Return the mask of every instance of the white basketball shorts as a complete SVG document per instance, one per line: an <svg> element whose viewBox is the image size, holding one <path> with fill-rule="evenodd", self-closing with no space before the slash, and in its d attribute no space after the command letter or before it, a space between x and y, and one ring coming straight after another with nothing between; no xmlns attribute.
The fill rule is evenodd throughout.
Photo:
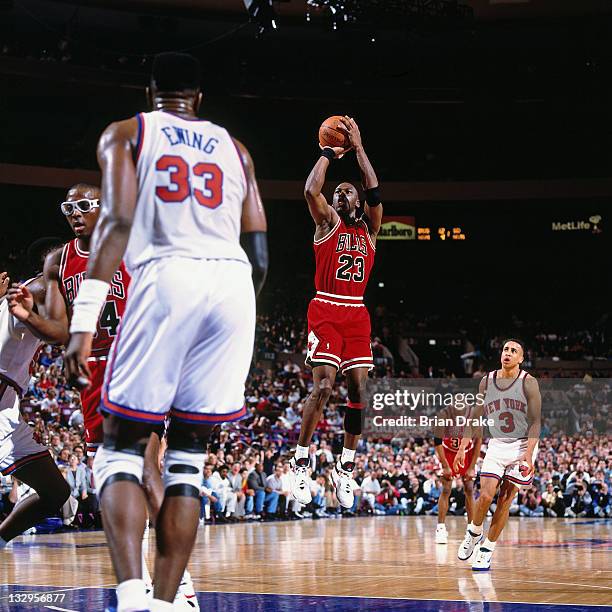
<svg viewBox="0 0 612 612"><path fill-rule="evenodd" d="M480 477L495 477L498 481L506 480L514 484L519 487L531 485L534 477L533 473L527 476L523 475L519 468L519 462L524 455L527 449L528 439L518 439L507 442L496 439L490 439L480 472ZM536 444L532 459L535 465L538 450L538 445Z"/></svg>
<svg viewBox="0 0 612 612"><path fill-rule="evenodd" d="M20 413L20 399L16 391L9 387L5 391L0 401L0 474L9 475L25 465L42 457L49 456L49 451L45 446L37 442L33 436L34 430L23 419Z"/></svg>
<svg viewBox="0 0 612 612"><path fill-rule="evenodd" d="M255 299L250 265L236 260L208 260L177 257L169 257L151 261L136 269L132 278L125 312L109 358L102 395L102 410L131 420L162 423L168 413L174 418L182 421L212 424L240 419L245 416L244 385L250 366L253 351L255 323Z"/></svg>

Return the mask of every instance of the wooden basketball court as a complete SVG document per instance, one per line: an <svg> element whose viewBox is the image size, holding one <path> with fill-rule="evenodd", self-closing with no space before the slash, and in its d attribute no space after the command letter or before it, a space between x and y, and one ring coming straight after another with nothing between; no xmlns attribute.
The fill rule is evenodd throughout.
<svg viewBox="0 0 612 612"><path fill-rule="evenodd" d="M455 556L466 525L464 519L448 519L449 545L434 544L435 517L373 517L369 518L311 520L207 526L201 526L189 567L198 591L201 610L220 612L255 610L265 612L300 609L333 611L356 610L547 610L597 610L612 606L612 519L512 519L498 545L490 572L472 572L469 563L459 561ZM103 610L113 596L114 577L103 532L77 532L72 534L21 536L0 554L0 610ZM154 555L154 532L148 539L150 564ZM36 596L47 596L47 600L36 603Z"/></svg>

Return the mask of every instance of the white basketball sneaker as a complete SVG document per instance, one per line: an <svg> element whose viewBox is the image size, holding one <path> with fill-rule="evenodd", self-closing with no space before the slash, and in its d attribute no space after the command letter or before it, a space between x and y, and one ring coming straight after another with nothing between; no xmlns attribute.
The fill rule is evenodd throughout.
<svg viewBox="0 0 612 612"><path fill-rule="evenodd" d="M344 508L352 508L354 504L354 488L353 471L356 463L348 461L343 464L338 460L331 473L331 477L332 483L335 488L338 501Z"/></svg>
<svg viewBox="0 0 612 612"><path fill-rule="evenodd" d="M448 535L447 530L444 524L438 524L436 530L435 536L435 540L436 544L448 544Z"/></svg>
<svg viewBox="0 0 612 612"><path fill-rule="evenodd" d="M477 544L481 542L483 538L483 534L474 535L467 529L464 539L461 544L458 551L458 558L461 560L466 560L470 558Z"/></svg>
<svg viewBox="0 0 612 612"><path fill-rule="evenodd" d="M474 559L472 563L472 571L487 571L490 569L493 552L492 550L486 549L479 547L477 551Z"/></svg>
<svg viewBox="0 0 612 612"><path fill-rule="evenodd" d="M200 610L199 605L192 580L189 572L185 570L176 594L173 605L176 609L183 610L191 610L197 612Z"/></svg>
<svg viewBox="0 0 612 612"><path fill-rule="evenodd" d="M293 480L291 488L292 497L301 504L306 505L312 501L312 496L309 483L310 479L309 472L309 468L310 462L308 458L303 458L296 460L294 456L290 461L290 465L293 473Z"/></svg>

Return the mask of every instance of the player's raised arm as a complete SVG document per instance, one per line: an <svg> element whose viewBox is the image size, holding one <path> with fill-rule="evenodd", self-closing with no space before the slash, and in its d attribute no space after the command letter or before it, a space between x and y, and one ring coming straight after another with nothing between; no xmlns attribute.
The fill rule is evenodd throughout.
<svg viewBox="0 0 612 612"><path fill-rule="evenodd" d="M369 226L371 237L375 239L380 229L383 215L383 208L381 204L380 195L379 182L373 167L366 153L363 145L359 128L357 124L353 118L346 116L343 120L345 130L352 148L354 148L359 166L362 180L362 187L365 193L364 211L370 221Z"/></svg>
<svg viewBox="0 0 612 612"><path fill-rule="evenodd" d="M35 336L46 342L54 344L67 344L69 336L66 304L59 287L59 271L62 249L60 248L49 253L45 259L43 271L43 279L45 290L37 292L31 283L29 286L14 284L8 295L10 312L28 327Z"/></svg>
<svg viewBox="0 0 612 612"><path fill-rule="evenodd" d="M526 454L524 459L528 464L532 473L534 472L533 459L533 454L540 437L541 425L541 395L538 382L533 376L527 375L525 382L525 395L527 399L528 407L527 420L528 418L528 440Z"/></svg>
<svg viewBox="0 0 612 612"><path fill-rule="evenodd" d="M74 310L70 326L71 337L65 360L68 376L73 383L82 386L89 383L82 377L91 375L86 361L91 351L91 344L101 310L109 291L111 281L120 264L128 243L136 205L137 191L137 178L133 154L137 138L137 120L135 118L111 124L106 129L99 140L97 155L102 174L102 186L101 213L92 237L92 246L88 262L87 275L74 302Z"/></svg>
<svg viewBox="0 0 612 612"><path fill-rule="evenodd" d="M241 223L241 244L252 266L252 274L255 294L259 295L267 274L268 264L267 227L266 217L255 174L254 163L246 147L237 140L233 139L240 155L247 182L247 194L243 204Z"/></svg>
<svg viewBox="0 0 612 612"><path fill-rule="evenodd" d="M338 147L334 148L326 147L322 149L321 156L316 163L306 181L304 191L304 195L308 205L310 213L317 227L326 225L330 229L337 222L338 216L334 210L328 203L322 192L327 170L330 164L332 159L343 155L344 149Z"/></svg>

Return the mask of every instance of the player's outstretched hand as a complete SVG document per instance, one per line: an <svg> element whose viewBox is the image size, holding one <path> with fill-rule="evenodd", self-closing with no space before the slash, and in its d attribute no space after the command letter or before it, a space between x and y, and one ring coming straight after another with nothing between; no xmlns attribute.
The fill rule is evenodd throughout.
<svg viewBox="0 0 612 612"><path fill-rule="evenodd" d="M348 152L353 148L351 147L347 148L339 147L325 147L320 144L319 145L320 149L328 148L332 149L335 155L335 159L340 159Z"/></svg>
<svg viewBox="0 0 612 612"><path fill-rule="evenodd" d="M65 371L70 384L80 389L84 389L90 386L91 373L87 361L91 353L91 348L93 333L80 332L72 334L64 357Z"/></svg>
<svg viewBox="0 0 612 612"><path fill-rule="evenodd" d="M362 147L362 142L359 128L357 124L354 119L348 116L342 118L342 125L338 125L338 129L346 134L349 140L352 149L358 149Z"/></svg>
<svg viewBox="0 0 612 612"><path fill-rule="evenodd" d="M22 322L26 322L33 311L34 305L34 299L31 293L25 285L14 283L8 291L8 299L9 309L12 315Z"/></svg>
<svg viewBox="0 0 612 612"><path fill-rule="evenodd" d="M0 272L0 299L5 296L7 292L9 287L10 279L7 272Z"/></svg>

